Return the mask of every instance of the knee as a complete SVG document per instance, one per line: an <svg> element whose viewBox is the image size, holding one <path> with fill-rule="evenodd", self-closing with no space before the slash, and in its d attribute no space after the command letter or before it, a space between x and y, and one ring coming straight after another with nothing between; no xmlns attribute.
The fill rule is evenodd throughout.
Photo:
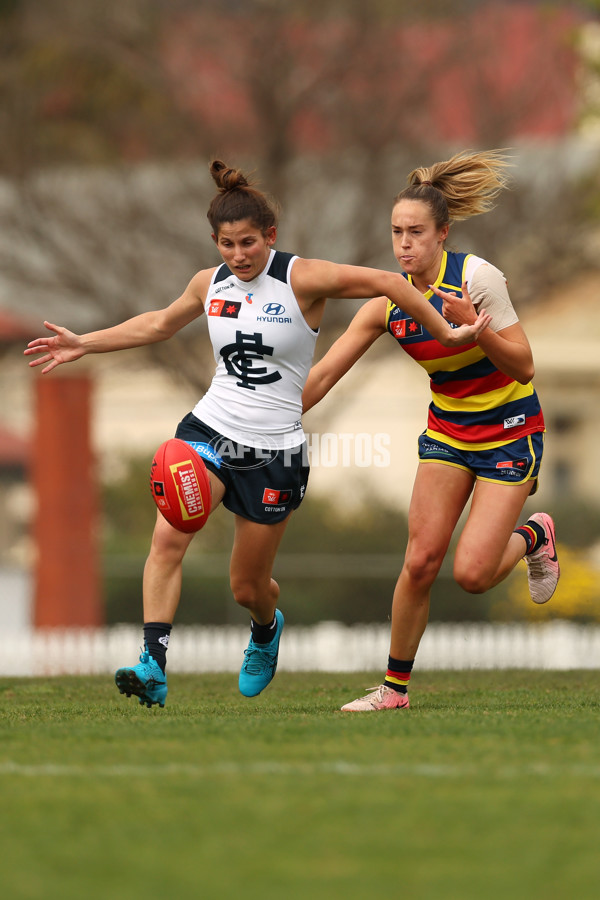
<svg viewBox="0 0 600 900"><path fill-rule="evenodd" d="M421 589L431 587L440 569L443 559L443 557L427 548L414 548L408 550L404 565L404 573L412 585Z"/></svg>
<svg viewBox="0 0 600 900"><path fill-rule="evenodd" d="M165 562L176 563L181 562L189 545L192 535L181 533L166 523L159 522L155 528L152 539L150 555Z"/></svg>
<svg viewBox="0 0 600 900"><path fill-rule="evenodd" d="M247 609L251 609L255 606L258 599L258 593L255 588L255 586L249 583L240 583L231 585L233 596L237 604Z"/></svg>
<svg viewBox="0 0 600 900"><path fill-rule="evenodd" d="M239 578L231 578L230 585L236 603L244 608L252 610L260 601L261 597L264 593L256 582L247 579Z"/></svg>
<svg viewBox="0 0 600 900"><path fill-rule="evenodd" d="M279 594L279 589L277 583L272 578L268 578L267 581L249 579L245 577L230 577L230 585L234 599L238 605L250 610L255 609L263 604L267 600L270 602L276 602Z"/></svg>
<svg viewBox="0 0 600 900"><path fill-rule="evenodd" d="M479 594L486 592L491 585L491 577L489 572L483 567L477 567L472 563L468 565L462 565L459 561L455 561L454 570L454 579L459 586L468 593Z"/></svg>

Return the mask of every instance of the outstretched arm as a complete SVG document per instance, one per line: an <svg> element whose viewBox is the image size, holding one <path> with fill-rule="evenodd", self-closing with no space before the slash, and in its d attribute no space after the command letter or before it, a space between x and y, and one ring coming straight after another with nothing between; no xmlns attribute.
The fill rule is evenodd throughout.
<svg viewBox="0 0 600 900"><path fill-rule="evenodd" d="M25 356L43 355L29 361L29 367L43 365L42 374L46 374L61 364L74 361L89 353L101 353L141 346L166 340L187 324L202 314L211 271L205 270L195 275L180 297L164 309L143 313L113 327L81 335L76 334L63 327L45 321L44 325L53 334L38 338L30 342L24 352Z"/></svg>
<svg viewBox="0 0 600 900"><path fill-rule="evenodd" d="M321 260L298 259L292 270L292 285L295 293L304 307L305 316L312 303L316 305L325 298L356 299L385 296L426 328L430 334L447 347L457 346L475 341L492 319L483 309L472 324L453 329L423 295L400 274L370 268L347 265L340 265ZM308 323L316 327L314 320Z"/></svg>
<svg viewBox="0 0 600 900"><path fill-rule="evenodd" d="M303 392L303 412L307 411L320 401L366 351L379 336L385 332L385 314L387 302L386 297L379 297L365 303L358 311L343 334L330 348L320 361L311 368Z"/></svg>

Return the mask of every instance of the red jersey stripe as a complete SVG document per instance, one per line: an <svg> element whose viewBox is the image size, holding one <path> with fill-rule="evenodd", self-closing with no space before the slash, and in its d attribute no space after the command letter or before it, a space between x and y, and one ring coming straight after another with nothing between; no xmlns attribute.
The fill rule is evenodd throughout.
<svg viewBox="0 0 600 900"><path fill-rule="evenodd" d="M403 349L418 362L421 361L444 360L450 357L457 356L479 347L476 343L469 344L458 347L444 347L438 342L434 340L428 341L416 341L410 344L403 344ZM477 358L481 358L485 355L482 351Z"/></svg>
<svg viewBox="0 0 600 900"><path fill-rule="evenodd" d="M438 418L430 408L428 419L428 429L445 435L450 441L454 440L466 443L511 442L532 433L545 431L544 421L541 413L527 418L522 426L517 426L509 430L504 428L502 423L486 425L458 425L443 419Z"/></svg>
<svg viewBox="0 0 600 900"><path fill-rule="evenodd" d="M496 370L488 375L474 379L458 379L454 381L450 381L440 385L435 385L432 381L431 388L433 394L439 394L456 398L464 398L479 394L488 393L492 391L509 385L513 383L512 379L500 371Z"/></svg>

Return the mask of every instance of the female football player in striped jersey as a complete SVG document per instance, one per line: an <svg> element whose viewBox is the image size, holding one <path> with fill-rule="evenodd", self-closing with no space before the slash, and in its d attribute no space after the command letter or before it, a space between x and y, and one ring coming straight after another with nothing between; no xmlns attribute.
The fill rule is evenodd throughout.
<svg viewBox="0 0 600 900"><path fill-rule="evenodd" d="M239 677L239 690L246 696L256 696L269 684L275 673L284 618L277 606L280 588L272 576L275 556L291 512L301 504L307 481L306 443L301 423L302 391L312 361L315 342L327 298L366 298L384 292L448 347L472 342L490 321L483 310L473 323L453 331L443 317L398 273L300 258L274 249L277 233L277 210L264 193L253 187L242 172L214 159L209 169L218 189L207 214L222 263L197 272L179 298L163 309L144 313L118 325L81 336L46 321L50 335L30 342L26 355L42 354L29 365L43 365L42 374L84 355L132 348L165 340L205 312L217 369L207 392L179 424L175 436L191 444L204 461L212 491L211 512L221 503L235 515L235 528L229 578L234 599L251 613L251 636ZM141 704L164 706L167 693L166 653L171 627L180 599L183 557L194 535L176 530L159 512L143 579L145 649L137 665L118 669L115 678L121 693L137 695Z"/></svg>
<svg viewBox="0 0 600 900"><path fill-rule="evenodd" d="M534 367L530 345L512 306L503 273L485 260L471 254L451 252L445 246L451 222L487 212L506 183L507 160L500 151L459 153L449 160L410 172L407 187L395 198L391 220L393 251L406 277L449 322L457 326L474 322L481 307L493 316L491 324L471 345L446 349L404 310L386 296L375 297L361 307L345 332L311 371L303 394L304 412L316 404L382 334L387 332L429 374L432 396L426 428L419 438L419 463L409 510L409 537L404 564L393 595L390 654L384 682L365 696L342 707L347 712L409 707L407 688L417 650L428 621L431 590L460 517L471 496L470 510L456 548L453 572L456 582L467 591L480 594L502 581L523 557L526 561L531 599L542 604L552 597L559 575L553 520L545 513L534 513L522 527L516 527L526 499L535 492L543 447L544 419L532 381Z"/></svg>

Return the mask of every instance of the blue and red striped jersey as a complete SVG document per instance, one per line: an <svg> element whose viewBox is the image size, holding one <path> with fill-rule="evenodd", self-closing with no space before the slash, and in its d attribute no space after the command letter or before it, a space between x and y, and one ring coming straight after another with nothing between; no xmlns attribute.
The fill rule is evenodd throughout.
<svg viewBox="0 0 600 900"><path fill-rule="evenodd" d="M386 319L386 328L405 351L429 373L432 398L428 414L427 435L462 449L489 449L546 429L536 390L531 383L523 385L501 372L489 359L477 343L451 348L444 347L417 322L388 300ZM439 273L434 286L460 294L469 254L444 251ZM424 295L441 314L443 302L431 290Z"/></svg>

